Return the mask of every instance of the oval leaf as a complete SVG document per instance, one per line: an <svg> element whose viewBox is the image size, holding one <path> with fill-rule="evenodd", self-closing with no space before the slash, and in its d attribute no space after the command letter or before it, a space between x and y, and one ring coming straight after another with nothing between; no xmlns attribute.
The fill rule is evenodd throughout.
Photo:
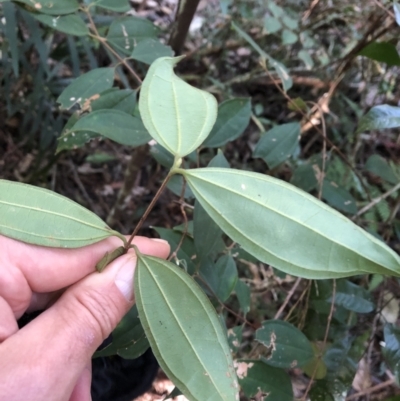
<svg viewBox="0 0 400 401"><path fill-rule="evenodd" d="M129 2L129 0L98 0L94 2L97 7L100 7L106 9L112 10L118 12L126 12L130 10L131 8Z"/></svg>
<svg viewBox="0 0 400 401"><path fill-rule="evenodd" d="M384 158L376 154L369 157L365 165L365 169L370 172L376 175L386 181L394 185L395 185L400 181L400 177L397 176L394 170ZM399 114L399 122L400 120L400 112Z"/></svg>
<svg viewBox="0 0 400 401"><path fill-rule="evenodd" d="M317 279L349 276L366 272L390 275L400 275L400 257L382 242L366 232L338 212L306 193L289 184L271 177L256 173L231 169L211 168L175 171L184 175L198 201L219 226L236 242L258 259L290 274Z"/></svg>
<svg viewBox="0 0 400 401"><path fill-rule="evenodd" d="M161 367L183 394L191 400L206 401L234 401L238 400L238 384L226 337L214 308L208 299L191 277L175 265L170 262L152 257L144 256L138 253L138 261L134 281L136 300L140 318L151 347Z"/></svg>
<svg viewBox="0 0 400 401"><path fill-rule="evenodd" d="M358 209L357 210L356 202L352 195L348 191L343 188L338 186L335 182L324 179L322 187L322 197L328 204L337 209L344 212L352 215L357 213Z"/></svg>
<svg viewBox="0 0 400 401"><path fill-rule="evenodd" d="M78 104L82 107L88 99L98 98L100 93L112 87L114 78L114 68L96 68L82 75L73 81L61 94L56 101L60 104L62 109L68 109L77 104Z"/></svg>
<svg viewBox="0 0 400 401"><path fill-rule="evenodd" d="M337 282L335 295L334 299L334 303L348 310L353 311L357 313L369 313L373 311L375 307L371 296L369 292L363 288L347 280L338 280ZM333 297L331 295L327 300L330 306L331 302L332 304Z"/></svg>
<svg viewBox="0 0 400 401"><path fill-rule="evenodd" d="M358 53L360 55L365 56L373 60L386 63L389 66L400 65L400 57L394 44L389 42L371 42Z"/></svg>
<svg viewBox="0 0 400 401"><path fill-rule="evenodd" d="M225 101L218 107L218 116L215 124L210 134L202 146L209 147L219 147L239 137L247 127L249 123L251 115L251 103L250 99L242 98L236 98Z"/></svg>
<svg viewBox="0 0 400 401"><path fill-rule="evenodd" d="M262 323L262 327L256 331L256 339L261 343L268 348L268 354L263 360L269 365L282 368L292 368L304 365L313 359L314 353L311 344L305 335L293 325L287 322L278 320L270 320Z"/></svg>
<svg viewBox="0 0 400 401"><path fill-rule="evenodd" d="M60 15L73 13L79 9L79 3L75 0L56 0L58 1L52 0L17 0L18 2L23 3L41 13L53 15Z"/></svg>
<svg viewBox="0 0 400 401"><path fill-rule="evenodd" d="M115 18L111 24L106 38L109 43L118 50L127 55L131 54L136 44L145 39L156 37L160 30L153 23L146 19L140 18L133 16L123 16L125 17ZM111 4L111 1L107 2Z"/></svg>
<svg viewBox="0 0 400 401"><path fill-rule="evenodd" d="M131 55L132 58L147 64L153 63L157 58L164 57L172 57L174 53L173 52L170 46L163 45L159 40L152 38L146 38L138 43L135 47Z"/></svg>
<svg viewBox="0 0 400 401"><path fill-rule="evenodd" d="M79 16L74 14L62 16L53 16L42 14L30 13L35 18L40 22L58 31L77 36L85 36L89 34L89 30L84 21Z"/></svg>
<svg viewBox="0 0 400 401"><path fill-rule="evenodd" d="M400 127L400 107L393 106L387 105L374 106L366 115L361 118L358 125L357 132L358 133L369 130L376 130Z"/></svg>
<svg viewBox="0 0 400 401"><path fill-rule="evenodd" d="M235 363L240 385L245 395L250 398L255 396L261 392L267 394L266 399L273 401L293 401L293 391L290 377L284 370L269 366L263 362L258 360L237 360Z"/></svg>
<svg viewBox="0 0 400 401"><path fill-rule="evenodd" d="M261 138L257 144L252 157L258 157L263 159L267 163L269 168L272 169L278 166L290 157L293 153L298 145L301 128L299 123L295 122L296 123L288 123L277 126L266 132Z"/></svg>
<svg viewBox="0 0 400 401"><path fill-rule="evenodd" d="M117 232L113 231L95 214L76 203L52 191L24 184L4 180L0 180L0 234L25 242L42 246L55 247L75 248L88 245L114 235L120 236Z"/></svg>
<svg viewBox="0 0 400 401"><path fill-rule="evenodd" d="M89 131L94 132L121 144L131 146L139 146L147 142L151 139L139 118L130 115L122 111L109 109L110 110L100 110L87 114L76 122L63 136L60 141L65 139L67 134L79 131Z"/></svg>
<svg viewBox="0 0 400 401"><path fill-rule="evenodd" d="M142 85L139 102L139 108L144 125L155 140L178 158L189 154L199 146L209 134L215 122L217 114L217 102L213 95L193 87L176 76L173 70L174 66L182 57L173 58L165 57L156 60L151 66ZM161 92L164 98L160 101Z"/></svg>

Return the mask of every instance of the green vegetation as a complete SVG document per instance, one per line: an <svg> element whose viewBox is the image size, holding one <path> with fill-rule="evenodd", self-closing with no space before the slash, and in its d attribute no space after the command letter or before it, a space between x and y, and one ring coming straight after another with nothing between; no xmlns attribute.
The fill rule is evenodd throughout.
<svg viewBox="0 0 400 401"><path fill-rule="evenodd" d="M346 3L313 2L307 7L297 2L227 0L198 6L198 0L179 2L174 23L161 15L168 6L131 5L127 0L74 1L0 1L3 18L1 102L4 128L0 135L0 233L33 244L62 247L80 247L114 235L122 239L121 246L98 262L98 271L128 250L135 234L156 235L169 241L172 251L168 262L140 254L135 280L137 303L113 332L113 342L94 356L118 355L134 359L151 346L164 371L188 400L236 400L241 395L248 399L293 400L387 399L398 394L399 364L398 292L400 271L400 111L398 34L400 22L400 5L390 2ZM202 27L186 36L189 21L196 11ZM128 241L120 233L132 235Z"/></svg>

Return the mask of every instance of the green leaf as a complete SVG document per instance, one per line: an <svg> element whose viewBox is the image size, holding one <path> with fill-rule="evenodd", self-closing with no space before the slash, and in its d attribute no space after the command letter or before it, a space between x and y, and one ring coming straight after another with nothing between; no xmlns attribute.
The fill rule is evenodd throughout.
<svg viewBox="0 0 400 401"><path fill-rule="evenodd" d="M328 204L337 209L346 213L352 214L356 214L358 210L356 204L355 200L349 192L343 188L339 187L336 183L324 179L322 187L322 198L327 201Z"/></svg>
<svg viewBox="0 0 400 401"><path fill-rule="evenodd" d="M97 138L99 135L95 133L89 132L82 132L76 133L69 130L79 119L79 112L74 112L70 117L67 122L60 136L57 140L57 146L56 153L66 150L76 149L83 146L86 143L93 139Z"/></svg>
<svg viewBox="0 0 400 401"><path fill-rule="evenodd" d="M366 272L390 275L400 275L400 257L393 250L346 218L317 199L289 184L271 177L256 173L231 169L210 168L183 170L176 169L175 172L183 174L199 202L224 232L251 254L260 260L290 274L314 279L344 277Z"/></svg>
<svg viewBox="0 0 400 401"><path fill-rule="evenodd" d="M262 323L262 326L256 332L256 340L268 348L268 355L263 358L264 362L272 366L283 368L292 368L304 365L313 359L314 353L311 344L305 335L293 325L287 322L278 320L270 320Z"/></svg>
<svg viewBox="0 0 400 401"><path fill-rule="evenodd" d="M88 155L85 159L86 162L99 165L114 161L118 158L115 158L117 157L104 152L95 152L94 154Z"/></svg>
<svg viewBox="0 0 400 401"><path fill-rule="evenodd" d="M67 198L49 190L28 185L4 180L0 180L0 234L25 242L38 245L52 247L77 248L91 244L114 235L121 236L110 228L95 214Z"/></svg>
<svg viewBox="0 0 400 401"><path fill-rule="evenodd" d="M79 3L75 0L56 0L58 1L50 0L16 0L19 2L25 4L36 11L44 14L55 15L60 15L73 13L79 9Z"/></svg>
<svg viewBox="0 0 400 401"><path fill-rule="evenodd" d="M110 26L106 39L110 44L118 50L127 55L131 55L132 52L135 46L141 41L148 38L155 38L159 32L159 29L148 20L132 16L125 16L123 17L115 18Z"/></svg>
<svg viewBox="0 0 400 401"><path fill-rule="evenodd" d="M132 115L135 109L137 92L130 89L126 89L120 90L116 88L111 88L111 89L100 94L100 97L90 102L91 111L95 111L103 109L110 109L119 110L126 113Z"/></svg>
<svg viewBox="0 0 400 401"><path fill-rule="evenodd" d="M358 313L370 313L375 309L374 304L371 299L371 296L368 291L361 287L347 280L337 280L336 291L334 301L335 304L341 306L346 309ZM331 304L333 298L331 295L327 300L328 303Z"/></svg>
<svg viewBox="0 0 400 401"><path fill-rule="evenodd" d="M222 151L219 149L216 156L214 156L212 160L209 162L208 167L215 167L226 168L230 168L230 166Z"/></svg>
<svg viewBox="0 0 400 401"><path fill-rule="evenodd" d="M205 261L202 264L199 272L201 277L205 280L215 296L221 301L224 302L228 299L236 285L238 278L238 274L235 261L230 255L224 255L219 258L215 264Z"/></svg>
<svg viewBox="0 0 400 401"><path fill-rule="evenodd" d="M214 126L211 132L203 144L206 147L219 147L237 138L241 135L248 125L251 117L251 101L247 98L236 98L225 101L218 107L218 116Z"/></svg>
<svg viewBox="0 0 400 401"><path fill-rule="evenodd" d="M189 400L237 401L238 397L238 384L226 337L214 308L195 281L182 270L170 262L138 253L138 262L136 270L134 283L136 300L140 318L151 347L160 365L166 374Z"/></svg>
<svg viewBox="0 0 400 401"><path fill-rule="evenodd" d="M167 46L161 43L159 40L151 38L146 38L138 43L135 47L131 55L132 58L147 64L152 64L157 58L164 57L173 57L173 52L170 46Z"/></svg>
<svg viewBox="0 0 400 401"><path fill-rule="evenodd" d="M256 396L260 391L267 394L268 401L293 401L293 391L290 377L284 370L270 366L259 360L239 360L234 362L239 379L239 383L245 395L250 398Z"/></svg>
<svg viewBox="0 0 400 401"><path fill-rule="evenodd" d="M97 98L100 93L112 87L114 78L114 68L96 68L82 75L73 81L61 94L56 101L61 105L61 109L69 109L76 104L78 104L82 107L89 98Z"/></svg>
<svg viewBox="0 0 400 401"><path fill-rule="evenodd" d="M221 237L222 231L219 227L211 218L204 209L200 203L197 201L195 202L194 217L194 242L196 249L197 258L202 259L212 253L214 248L217 244L217 240Z"/></svg>
<svg viewBox="0 0 400 401"><path fill-rule="evenodd" d="M269 168L272 169L278 166L290 157L293 153L298 145L300 134L300 124L296 122L297 123L288 123L277 126L266 132L261 138L254 149L253 156L261 158L267 163Z"/></svg>
<svg viewBox="0 0 400 401"><path fill-rule="evenodd" d="M125 12L130 10L131 8L129 2L129 0L98 0L93 3L97 5L96 6L106 9L118 12Z"/></svg>
<svg viewBox="0 0 400 401"><path fill-rule="evenodd" d="M193 257L196 253L193 240L192 238L185 237L185 238L179 249L177 253L177 257L179 261L183 264L185 269L188 273L192 275L195 273L196 269L195 265L193 261ZM180 242L182 237L182 233L172 230L159 227L153 227L155 231L159 234L162 239L166 240L170 244L172 252L176 250Z"/></svg>
<svg viewBox="0 0 400 401"><path fill-rule="evenodd" d="M240 348L242 342L243 326L236 326L232 328L227 330L227 334L229 346L232 352L238 352Z"/></svg>
<svg viewBox="0 0 400 401"><path fill-rule="evenodd" d="M386 324L384 327L384 345L382 348L382 352L385 359L391 369L392 372L395 376L398 383L400 380L400 328L396 327L391 324Z"/></svg>
<svg viewBox="0 0 400 401"><path fill-rule="evenodd" d="M139 117L132 116L119 110L106 109L104 110L99 110L88 114L79 119L69 130L72 136L72 132L87 131L93 132L101 135L121 144L129 146L138 146L148 142L151 138L145 129ZM60 141L63 141L66 137L60 137Z"/></svg>
<svg viewBox="0 0 400 401"><path fill-rule="evenodd" d="M40 22L58 31L77 36L85 36L89 34L89 30L83 20L79 16L74 14L61 16L52 16L44 14L30 13L35 18Z"/></svg>
<svg viewBox="0 0 400 401"><path fill-rule="evenodd" d="M56 154L64 150L70 150L79 148L83 146L88 142L94 139L99 137L98 133L83 131L76 132L72 131L65 131L57 140L57 145Z"/></svg>
<svg viewBox="0 0 400 401"><path fill-rule="evenodd" d="M394 185L396 185L400 180L395 173L393 169L384 158L376 154L370 156L367 161L365 165L365 169L370 172L376 175L386 181ZM400 119L400 112L399 117Z"/></svg>
<svg viewBox="0 0 400 401"><path fill-rule="evenodd" d="M360 120L357 129L357 133L369 130L378 130L390 128L395 128L400 127L400 107L393 106L387 105L374 106L366 115L364 115Z"/></svg>
<svg viewBox="0 0 400 401"><path fill-rule="evenodd" d="M176 195L180 197L182 193L182 189L184 184L184 181L182 177L178 176L172 176L169 180L167 186L167 188L173 192ZM184 194L184 198L188 199L192 199L195 197L194 196L190 188L186 184Z"/></svg>
<svg viewBox="0 0 400 401"><path fill-rule="evenodd" d="M245 315L250 311L251 299L251 294L249 286L246 283L239 279L236 283L235 290L236 295L238 299L240 306L240 307Z"/></svg>
<svg viewBox="0 0 400 401"><path fill-rule="evenodd" d="M311 56L309 51L303 49L299 51L298 54L299 59L303 61L307 69L312 69L314 66L314 62L312 57ZM305 107L302 107L303 110L307 110L307 106L305 102L303 100L303 103Z"/></svg>
<svg viewBox="0 0 400 401"><path fill-rule="evenodd" d="M365 56L373 60L386 63L389 66L400 65L400 57L394 44L387 42L371 42L357 54L360 55Z"/></svg>
<svg viewBox="0 0 400 401"><path fill-rule="evenodd" d="M152 137L161 145L178 158L188 155L200 145L209 134L216 119L217 113L217 102L213 95L193 87L174 75L173 67L182 57L175 58L159 58L151 66L143 82L139 102L139 107L143 122ZM162 94L162 102L160 102L160 94Z"/></svg>
<svg viewBox="0 0 400 401"><path fill-rule="evenodd" d="M303 190L309 192L313 190L317 187L318 181L316 177L316 171L313 166L307 163L299 166L295 169L291 178L290 183Z"/></svg>
<svg viewBox="0 0 400 401"><path fill-rule="evenodd" d="M148 342L138 316L137 306L133 306L124 317L113 332L112 335L112 343L101 350L96 352L93 357L100 357L116 355L125 356L120 354L126 354L129 352L131 356L135 352L138 357L146 351L150 345Z"/></svg>
<svg viewBox="0 0 400 401"><path fill-rule="evenodd" d="M174 156L164 148L158 144L151 141L150 144L150 153L154 158L157 162L168 169L169 169L173 166L174 160Z"/></svg>
<svg viewBox="0 0 400 401"><path fill-rule="evenodd" d="M319 346L320 343L311 343L312 348L314 355L313 359L301 367L303 371L307 376L314 378L312 379L320 380L325 378L327 373L327 368L321 356L322 356L324 348L323 346Z"/></svg>
<svg viewBox="0 0 400 401"><path fill-rule="evenodd" d="M19 74L19 53L17 31L18 33L18 25L16 19L16 8L14 4L10 2L5 2L2 6L4 17L4 32L6 39L8 42L8 47L11 54L12 64L14 74L17 78Z"/></svg>
<svg viewBox="0 0 400 401"><path fill-rule="evenodd" d="M264 19L264 27L268 34L275 33L281 29L283 27L282 26L278 19L275 18L271 16L266 16Z"/></svg>
<svg viewBox="0 0 400 401"><path fill-rule="evenodd" d="M284 45L288 45L296 43L298 41L298 37L296 33L289 29L284 29L281 34L282 44Z"/></svg>
<svg viewBox="0 0 400 401"><path fill-rule="evenodd" d="M293 84L293 82L290 76L288 71L284 65L276 60L270 56L245 32L237 25L232 21L232 26L236 32L252 46L254 50L256 50L263 60L268 62L275 70L282 82L283 88L285 92L291 88Z"/></svg>

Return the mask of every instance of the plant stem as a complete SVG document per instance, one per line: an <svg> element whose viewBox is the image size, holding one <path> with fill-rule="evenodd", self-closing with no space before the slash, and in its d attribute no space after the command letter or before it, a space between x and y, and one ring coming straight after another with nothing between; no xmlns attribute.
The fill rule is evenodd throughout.
<svg viewBox="0 0 400 401"><path fill-rule="evenodd" d="M139 86L142 84L142 80L140 78L137 74L125 59L123 58L108 44L107 39L101 36L100 35L97 29L92 17L88 8L84 8L83 10L87 16L89 21L90 27L93 32L91 36L98 40L101 44L105 47L125 66L132 76L137 82Z"/></svg>
<svg viewBox="0 0 400 401"><path fill-rule="evenodd" d="M380 196L374 199L360 210L358 212L353 218L353 220L363 214L376 205L380 202L388 197L397 191L400 190L400 181L399 183L386 192Z"/></svg>
<svg viewBox="0 0 400 401"><path fill-rule="evenodd" d="M178 7L175 20L169 41L169 45L171 46L175 53L175 55L180 55L188 32L189 28L194 16L200 0L182 0L178 2Z"/></svg>
<svg viewBox="0 0 400 401"><path fill-rule="evenodd" d="M131 154L131 158L129 161L124 174L123 184L119 191L117 198L114 205L107 218L106 221L109 226L114 227L121 219L125 211L126 207L126 202L128 198L132 193L142 166L143 166L148 156L148 144L135 148Z"/></svg>
<svg viewBox="0 0 400 401"><path fill-rule="evenodd" d="M134 230L127 243L125 246L126 249L128 249L132 242L134 237L135 237L142 226L144 222L153 208L167 184L172 175L170 171L169 173L162 183L160 187L144 213L140 219Z"/></svg>

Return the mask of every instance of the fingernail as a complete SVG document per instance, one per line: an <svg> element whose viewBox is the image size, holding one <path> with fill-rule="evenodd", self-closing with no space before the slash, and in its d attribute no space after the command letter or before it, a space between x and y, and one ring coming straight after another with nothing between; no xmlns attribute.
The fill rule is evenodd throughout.
<svg viewBox="0 0 400 401"><path fill-rule="evenodd" d="M168 244L168 241L164 240L165 239L152 238L152 241L154 241L159 243Z"/></svg>
<svg viewBox="0 0 400 401"><path fill-rule="evenodd" d="M134 299L133 288L133 281L134 273L136 265L136 256L131 255L128 257L124 257L125 260L119 270L115 278L115 284L120 291L126 299L130 302Z"/></svg>

